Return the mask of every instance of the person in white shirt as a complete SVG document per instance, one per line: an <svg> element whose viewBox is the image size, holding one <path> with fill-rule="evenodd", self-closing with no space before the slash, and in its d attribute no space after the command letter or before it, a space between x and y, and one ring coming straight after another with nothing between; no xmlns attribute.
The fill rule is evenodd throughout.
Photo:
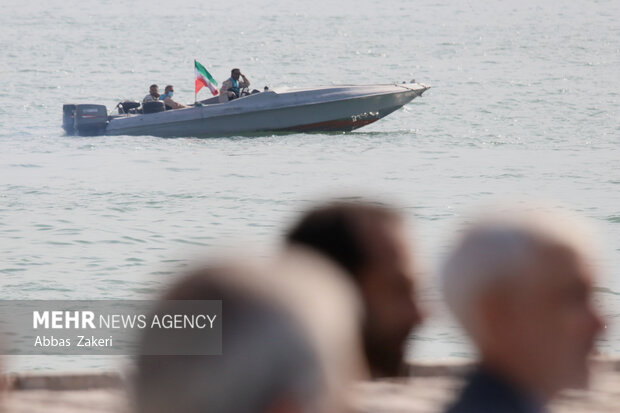
<svg viewBox="0 0 620 413"><path fill-rule="evenodd" d="M147 102L160 100L159 99L160 95L158 91L158 85L156 84L152 84L149 89L149 94L148 94L144 97L143 102Z"/></svg>

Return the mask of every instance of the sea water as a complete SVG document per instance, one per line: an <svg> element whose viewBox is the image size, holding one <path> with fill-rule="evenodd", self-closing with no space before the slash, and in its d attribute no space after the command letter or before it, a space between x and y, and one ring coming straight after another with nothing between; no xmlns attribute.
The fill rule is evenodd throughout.
<svg viewBox="0 0 620 413"><path fill-rule="evenodd" d="M474 356L470 345L442 308L434 274L464 215L483 203L500 199L544 199L590 218L600 233L596 300L607 319L607 333L596 346L605 354L620 353L620 100L620 3L616 1L541 2L537 1L313 1L164 1L2 0L0 22L0 297L4 299L138 299L154 297L180 270L195 259L238 244L276 250L284 229L301 211L330 196L364 196L396 203L410 217L417 255L424 272L419 295L432 313L427 325L412 336L409 358L416 359ZM270 135L213 139L162 139L146 136L66 137L61 129L62 103L101 103L111 109L122 99L142 99L151 83L174 85L176 101L194 101L193 59L200 61L221 82L238 66L256 88L401 82L415 79L433 88L389 117L353 133ZM9 369L107 369L111 360L97 357L37 357L9 359Z"/></svg>

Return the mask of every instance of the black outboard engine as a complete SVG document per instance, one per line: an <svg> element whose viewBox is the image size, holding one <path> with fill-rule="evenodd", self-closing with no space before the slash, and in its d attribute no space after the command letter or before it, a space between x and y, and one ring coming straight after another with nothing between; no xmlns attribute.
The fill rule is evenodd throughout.
<svg viewBox="0 0 620 413"><path fill-rule="evenodd" d="M108 120L107 110L104 105L88 104L81 104L75 105L71 104L63 105L63 127L67 133L71 135L75 134L82 135L98 135L103 134L107 126Z"/></svg>
<svg viewBox="0 0 620 413"><path fill-rule="evenodd" d="M148 114L161 112L165 111L165 105L163 101L150 101L142 103L142 108L143 114Z"/></svg>
<svg viewBox="0 0 620 413"><path fill-rule="evenodd" d="M75 104L63 104L63 128L67 134L72 135L75 133L74 126L74 117L76 106Z"/></svg>
<svg viewBox="0 0 620 413"><path fill-rule="evenodd" d="M140 103L136 101L123 101L118 104L118 110L119 114L129 114L132 109L136 109L140 106ZM135 110L134 111L135 114Z"/></svg>

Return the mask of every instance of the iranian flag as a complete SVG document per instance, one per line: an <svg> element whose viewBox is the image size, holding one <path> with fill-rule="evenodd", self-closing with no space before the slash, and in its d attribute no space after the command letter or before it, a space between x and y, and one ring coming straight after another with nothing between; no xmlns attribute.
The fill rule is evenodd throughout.
<svg viewBox="0 0 620 413"><path fill-rule="evenodd" d="M218 85L216 81L206 69L205 67L195 60L195 93L198 93L202 87L207 87L215 97L219 92L216 86Z"/></svg>

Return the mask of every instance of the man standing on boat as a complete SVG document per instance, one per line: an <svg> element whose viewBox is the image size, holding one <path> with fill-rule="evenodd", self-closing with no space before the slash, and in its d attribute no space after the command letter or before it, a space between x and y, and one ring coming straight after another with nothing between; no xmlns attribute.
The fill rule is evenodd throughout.
<svg viewBox="0 0 620 413"><path fill-rule="evenodd" d="M250 83L246 76L242 74L238 68L234 68L231 72L231 77L222 83L222 86L220 90L220 96L219 98L220 102L226 102L233 99L240 97L240 93L242 89L249 87ZM239 80L240 76L243 80L240 82Z"/></svg>

